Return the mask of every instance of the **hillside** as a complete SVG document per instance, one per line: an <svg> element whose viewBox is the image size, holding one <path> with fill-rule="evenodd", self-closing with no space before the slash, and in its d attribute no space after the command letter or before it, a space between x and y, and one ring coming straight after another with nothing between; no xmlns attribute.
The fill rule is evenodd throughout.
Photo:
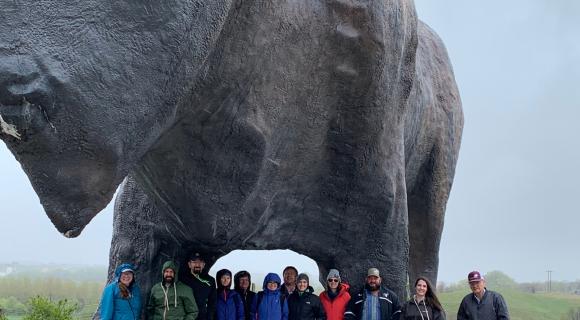
<svg viewBox="0 0 580 320"><path fill-rule="evenodd" d="M514 289L506 289L502 290L498 290L505 298L510 312L511 320L563 320L570 310L580 308L580 295L576 295L553 293L538 293L534 294L521 292ZM447 312L447 320L456 320L456 314L460 303L463 297L470 292L467 287L465 290L458 290L451 292L441 293L439 296L444 307Z"/></svg>

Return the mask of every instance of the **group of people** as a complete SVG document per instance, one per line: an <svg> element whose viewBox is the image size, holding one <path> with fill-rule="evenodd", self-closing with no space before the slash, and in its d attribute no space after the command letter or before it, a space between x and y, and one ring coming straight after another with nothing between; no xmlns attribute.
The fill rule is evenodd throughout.
<svg viewBox="0 0 580 320"><path fill-rule="evenodd" d="M350 286L342 280L338 270L331 268L326 278L326 289L318 297L310 285L308 274L300 273L293 265L283 269L283 280L275 273L268 273L263 282L262 290L256 293L251 290L251 274L246 271L239 271L232 277L231 270L223 269L216 273L217 281L205 271L205 259L200 253L194 253L188 260L189 273L178 278L178 271L174 262L168 261L162 267L162 281L152 287L145 309L146 320L336 320L446 320L446 314L429 280L420 276L414 283L414 295L406 302L401 304L396 294L382 284L381 272L376 268L370 268L367 273L365 285L359 292L350 294ZM100 316L102 320L140 320L142 306L140 289L135 282L135 267L130 264L122 264L116 270L114 280L105 287L101 301ZM457 314L457 320L510 320L506 302L500 294L486 289L484 277L476 270L468 274L468 281L472 292L463 299Z"/></svg>

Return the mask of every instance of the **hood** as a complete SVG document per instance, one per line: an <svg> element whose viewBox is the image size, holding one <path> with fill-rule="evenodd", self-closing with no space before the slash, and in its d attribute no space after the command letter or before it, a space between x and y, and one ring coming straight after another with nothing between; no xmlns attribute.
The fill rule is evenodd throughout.
<svg viewBox="0 0 580 320"><path fill-rule="evenodd" d="M178 269L173 261L166 261L163 265L162 269L161 270L161 277L162 281L164 280L163 275L165 270L169 268L173 270L174 272L174 282L177 282L178 278Z"/></svg>
<svg viewBox="0 0 580 320"><path fill-rule="evenodd" d="M273 281L277 283L278 285L278 287L276 291L278 291L280 290L281 282L281 278L275 273L268 273L264 279L263 284L263 289L264 291L268 291L267 287L267 283Z"/></svg>
<svg viewBox="0 0 580 320"><path fill-rule="evenodd" d="M340 282L339 289L339 293L345 292L349 290L350 289L350 285L348 283L342 282L341 284Z"/></svg>
<svg viewBox="0 0 580 320"><path fill-rule="evenodd" d="M313 287L309 285L305 290L303 293L309 294L313 294L314 292L314 291ZM293 294L297 294L299 295L300 293L297 288L293 293Z"/></svg>
<svg viewBox="0 0 580 320"><path fill-rule="evenodd" d="M114 275L114 282L119 282L122 271L122 270L129 269L133 270L133 284L135 281L135 271L136 269L134 265L129 263L123 263L116 268Z"/></svg>
<svg viewBox="0 0 580 320"><path fill-rule="evenodd" d="M230 270L226 269L222 269L218 271L216 275L217 288L218 290L223 289L230 289L231 287L232 278L232 274ZM227 287L222 286L221 281L221 277L224 275L229 275L231 280L230 281L230 285Z"/></svg>
<svg viewBox="0 0 580 320"><path fill-rule="evenodd" d="M251 277L250 273L244 270L236 273L233 280L234 284L234 289L237 291L242 291L239 284L239 279L243 277L247 276L249 280L250 286L248 289L249 291L251 286L252 280L251 282Z"/></svg>

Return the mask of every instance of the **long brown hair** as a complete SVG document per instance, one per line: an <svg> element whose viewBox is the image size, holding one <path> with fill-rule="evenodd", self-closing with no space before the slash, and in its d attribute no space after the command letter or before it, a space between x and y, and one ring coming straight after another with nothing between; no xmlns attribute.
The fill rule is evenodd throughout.
<svg viewBox="0 0 580 320"><path fill-rule="evenodd" d="M414 287L416 288L418 281L423 280L427 285L427 290L425 296L425 300L426 304L442 312L444 312L443 308L438 298L435 293L435 291L430 281L425 277L420 276L422 277L418 277L415 283Z"/></svg>
<svg viewBox="0 0 580 320"><path fill-rule="evenodd" d="M131 296L131 294L127 286L121 282L119 280L118 284L119 290L120 288L120 293L122 297L122 298L127 299Z"/></svg>

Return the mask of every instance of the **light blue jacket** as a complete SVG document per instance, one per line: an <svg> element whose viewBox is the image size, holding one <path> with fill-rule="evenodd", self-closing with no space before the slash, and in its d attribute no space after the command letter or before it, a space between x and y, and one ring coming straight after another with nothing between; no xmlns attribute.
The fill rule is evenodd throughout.
<svg viewBox="0 0 580 320"><path fill-rule="evenodd" d="M115 270L115 277L113 281L105 287L101 300L100 316L101 320L136 320L140 319L141 309L141 295L139 287L135 282L135 278L129 287L130 295L128 299L123 298L118 285L120 280L121 270L126 269L136 270L134 266L130 264L122 264Z"/></svg>

